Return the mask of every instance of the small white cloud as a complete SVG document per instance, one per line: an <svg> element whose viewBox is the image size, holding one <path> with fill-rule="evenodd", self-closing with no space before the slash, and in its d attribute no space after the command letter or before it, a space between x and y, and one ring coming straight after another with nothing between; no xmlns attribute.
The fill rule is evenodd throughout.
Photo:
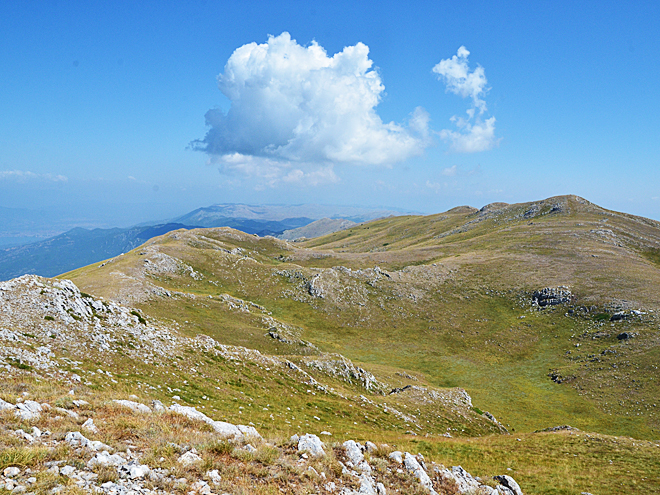
<svg viewBox="0 0 660 495"><path fill-rule="evenodd" d="M450 58L442 60L432 69L446 85L446 90L463 97L471 97L473 101L473 105L483 113L486 109L486 103L482 97L487 91L486 87L487 83L483 67L479 66L471 72L468 63L468 57L470 53L463 45L458 50L457 54Z"/></svg>
<svg viewBox="0 0 660 495"><path fill-rule="evenodd" d="M498 145L500 140L495 137L495 116L482 120L482 116L488 109L484 98L489 89L483 67L479 66L470 72L468 60L470 52L462 45L456 55L448 59L443 59L432 69L445 84L447 91L472 100L472 106L466 112L468 118L453 116L450 120L456 125L456 130L442 130L439 134L442 139L450 143L450 149L455 152L471 153L489 150Z"/></svg>
<svg viewBox="0 0 660 495"><path fill-rule="evenodd" d="M29 180L42 180L54 182L67 182L69 178L63 175L46 173L47 174L38 174L30 171L10 170L5 171L0 171L0 180L16 180L21 182L25 182Z"/></svg>
<svg viewBox="0 0 660 495"><path fill-rule="evenodd" d="M442 175L447 176L455 176L457 172L457 166L455 165L451 166L453 167L449 167L442 170Z"/></svg>
<svg viewBox="0 0 660 495"><path fill-rule="evenodd" d="M324 179L334 181L336 177L327 166L334 163L357 165L390 165L420 154L430 143L428 126L429 115L419 107L411 115L407 125L382 121L375 109L385 88L369 57L369 48L360 42L331 56L314 41L307 47L299 45L286 31L278 36L270 36L265 44L249 43L234 51L218 78L218 87L231 103L229 110L212 109L207 112L206 119L209 130L204 138L191 143L192 149L204 151L213 157L212 161L221 164L224 171L258 176L268 182L277 177L282 181L294 180L299 171L312 182Z"/></svg>

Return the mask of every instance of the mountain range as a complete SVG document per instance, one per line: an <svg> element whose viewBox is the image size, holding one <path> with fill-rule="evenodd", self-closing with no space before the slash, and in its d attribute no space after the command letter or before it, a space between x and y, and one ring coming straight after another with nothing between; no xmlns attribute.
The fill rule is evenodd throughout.
<svg viewBox="0 0 660 495"><path fill-rule="evenodd" d="M77 227L58 235L31 243L0 249L0 280L5 280L25 274L36 274L49 277L129 251L152 237L177 229L183 228L228 226L251 234L280 236L285 232L305 226L324 217L344 215L349 220L360 222L384 216L400 214L392 210L334 206L310 205L286 206L258 206L239 204L222 204L198 209L167 222L156 224L148 222L131 228L88 229ZM21 233L31 231L49 218L45 212L0 208L0 219L4 229L13 233L7 242L18 242ZM340 227L331 222L315 229L316 235L328 233ZM50 227L56 229L59 224L55 222ZM45 232L39 229L39 237Z"/></svg>

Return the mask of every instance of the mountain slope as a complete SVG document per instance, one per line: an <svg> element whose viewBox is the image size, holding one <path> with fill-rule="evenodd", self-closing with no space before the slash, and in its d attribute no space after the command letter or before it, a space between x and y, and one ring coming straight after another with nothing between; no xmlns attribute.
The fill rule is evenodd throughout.
<svg viewBox="0 0 660 495"><path fill-rule="evenodd" d="M169 315L193 334L204 333L222 342L275 352L292 353L290 344L273 351L272 338L243 319L218 320L214 300L223 294L258 304L295 331L294 338L312 342L322 352L338 352L363 364L380 377L393 377L402 372L421 377L436 386L462 387L513 431L532 431L564 423L594 431L654 439L660 427L654 404L660 392L655 367L659 357L657 312L660 298L655 288L660 282L660 271L653 257L660 247L658 222L605 210L573 195L518 205L491 205L478 211L463 207L427 217L399 217L379 220L295 245L274 239L261 239L229 229L201 229L171 233L101 267L97 265L66 274L87 291L139 305L146 314ZM571 294L562 305L539 307L535 290L568 285ZM633 338L618 338L625 332Z"/></svg>
<svg viewBox="0 0 660 495"><path fill-rule="evenodd" d="M656 284L658 223L605 210L573 196L519 205L494 204L480 210L462 207L434 216L383 219L294 245L271 237L262 238L228 228L176 230L150 240L129 253L65 274L78 283L28 276L0 284L0 361L4 362L0 409L0 463L31 468L4 484L29 483L37 494L78 489L50 467L63 461L77 486L114 493L124 490L206 490L185 485L201 479L231 493L369 493L366 483L383 482L388 493L427 493L408 464L399 467L389 453L395 450L422 453L415 457L433 479L428 482L440 494L470 493L470 487L447 483L433 463L460 464L492 487L486 477L505 472L515 477L525 493L657 493L660 488L660 451L657 437L658 298L648 286ZM118 467L91 468L91 449L67 445L67 438L91 418L100 430L92 435L122 459ZM371 476L352 475L345 440L374 441L379 446L364 453ZM291 434L316 433L326 442L328 458L302 457ZM254 426L263 437L250 452L245 439L219 440L216 430L232 430ZM183 468L176 458L195 450L201 458L197 467ZM177 416L183 405L205 413L203 422ZM21 414L33 405L43 403L41 418L20 419ZM131 478L146 464L155 477ZM114 400L130 398L134 412ZM220 484L205 470L218 469ZM479 493L493 493L483 485Z"/></svg>

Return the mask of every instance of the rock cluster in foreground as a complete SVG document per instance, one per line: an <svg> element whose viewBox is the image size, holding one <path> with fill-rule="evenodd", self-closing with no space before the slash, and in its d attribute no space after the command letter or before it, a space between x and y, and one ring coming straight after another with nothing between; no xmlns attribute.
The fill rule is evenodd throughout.
<svg viewBox="0 0 660 495"><path fill-rule="evenodd" d="M370 442L329 442L330 433L320 432L327 437L325 443L315 434L294 435L287 441L277 443L264 440L254 427L216 421L192 407L173 404L168 407L155 400L150 407L135 400L111 400L97 406L77 398L74 405L80 412L37 401L0 402L1 423L5 426L1 434L5 443L9 435L16 445L5 452L0 488L14 494L98 493L111 495L184 493L191 495L270 493L261 489L278 487L284 493L322 493L380 495L396 493L498 495L523 495L520 487L510 476L497 476L488 482L472 476L458 465L450 469L426 460L421 454L414 455ZM109 428L118 424L130 429L144 427L146 443L138 441L123 442L111 435L125 436L128 432ZM175 427L180 443L169 442L166 434L161 438L148 438L158 425L164 433ZM51 432L44 426L60 424L63 419L66 427ZM22 427L11 431L12 420ZM42 460L29 459L29 454Z"/></svg>

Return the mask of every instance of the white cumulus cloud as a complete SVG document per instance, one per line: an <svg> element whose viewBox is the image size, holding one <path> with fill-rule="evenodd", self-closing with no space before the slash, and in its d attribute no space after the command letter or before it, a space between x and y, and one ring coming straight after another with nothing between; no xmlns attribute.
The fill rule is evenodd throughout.
<svg viewBox="0 0 660 495"><path fill-rule="evenodd" d="M331 56L315 41L306 47L299 44L285 32L278 36L270 36L265 44L249 43L234 51L218 78L218 88L232 103L227 112L217 109L209 110L205 116L209 130L204 138L191 143L191 148L207 152L219 164L221 172L260 177L271 185L281 182L298 182L312 184L339 180L332 169L332 164L369 165L390 165L420 154L430 142L428 126L429 116L422 108L415 109L406 124L382 121L375 109L385 88L369 57L369 48L360 42Z"/></svg>
<svg viewBox="0 0 660 495"><path fill-rule="evenodd" d="M474 70L470 70L468 59L470 52L462 45L455 55L448 59L443 59L432 69L445 84L447 91L465 98L471 98L472 102L471 107L466 111L467 117L461 117L453 116L450 120L456 125L456 130L443 129L439 134L442 139L450 143L450 147L454 152L470 153L484 151L491 149L499 143L499 139L495 137L495 117L483 119L483 114L487 112L485 97L488 90L484 67L478 66Z"/></svg>

